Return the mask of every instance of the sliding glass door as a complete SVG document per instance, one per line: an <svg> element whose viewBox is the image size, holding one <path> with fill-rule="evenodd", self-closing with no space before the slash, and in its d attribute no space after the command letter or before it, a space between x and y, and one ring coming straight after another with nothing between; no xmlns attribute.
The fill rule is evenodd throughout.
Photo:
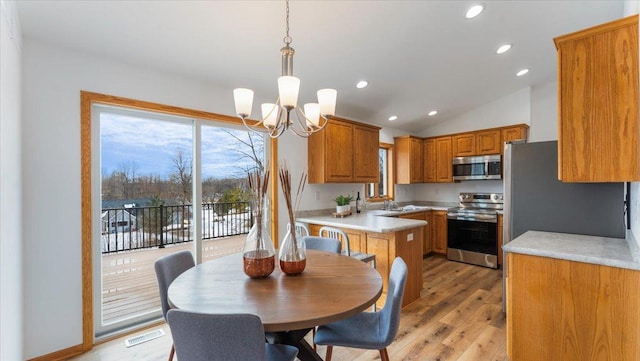
<svg viewBox="0 0 640 361"><path fill-rule="evenodd" d="M159 257L184 249L190 249L198 260L221 256L241 250L245 236L251 225L251 212L246 190L246 170L264 167L265 152L264 137L249 134L239 126L122 107L94 105L92 111L92 148L93 180L92 202L94 215L93 235L94 332L97 337L156 320L161 316L159 296L153 265Z"/></svg>

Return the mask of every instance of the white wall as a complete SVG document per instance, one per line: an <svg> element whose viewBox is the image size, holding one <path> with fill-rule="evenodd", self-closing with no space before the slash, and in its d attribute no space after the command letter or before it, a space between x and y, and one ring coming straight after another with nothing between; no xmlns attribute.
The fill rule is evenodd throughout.
<svg viewBox="0 0 640 361"><path fill-rule="evenodd" d="M529 134L529 142L537 142L554 140L558 140L558 106L557 83L558 82L554 81L549 83L533 87L531 94L531 114Z"/></svg>
<svg viewBox="0 0 640 361"><path fill-rule="evenodd" d="M226 114L233 114L232 92L228 89L216 89L199 81L183 78L38 43L25 39L23 46L23 168L24 206L25 221L24 234L25 269L24 274L24 310L25 358L31 358L80 344L82 340L82 334L80 172L80 91L84 90Z"/></svg>
<svg viewBox="0 0 640 361"><path fill-rule="evenodd" d="M22 231L22 187L21 146L21 38L20 25L14 2L0 1L0 149L0 348L0 360L23 360L22 307L23 301L22 280L23 248Z"/></svg>
<svg viewBox="0 0 640 361"><path fill-rule="evenodd" d="M425 137L443 135L503 126L524 123L529 125L531 114L530 108L531 102L531 89L527 87L506 96L495 101L469 111L457 117L446 119L425 129L420 135Z"/></svg>

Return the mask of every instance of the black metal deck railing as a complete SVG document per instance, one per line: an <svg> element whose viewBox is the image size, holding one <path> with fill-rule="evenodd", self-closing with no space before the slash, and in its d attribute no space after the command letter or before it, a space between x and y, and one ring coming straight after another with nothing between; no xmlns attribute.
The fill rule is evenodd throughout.
<svg viewBox="0 0 640 361"><path fill-rule="evenodd" d="M102 253L109 253L162 246L193 241L193 210L192 205L179 205L124 208L102 209L101 222ZM247 234L252 224L252 215L250 202L235 202L231 203L210 203L202 205L202 239L210 239L243 234Z"/></svg>

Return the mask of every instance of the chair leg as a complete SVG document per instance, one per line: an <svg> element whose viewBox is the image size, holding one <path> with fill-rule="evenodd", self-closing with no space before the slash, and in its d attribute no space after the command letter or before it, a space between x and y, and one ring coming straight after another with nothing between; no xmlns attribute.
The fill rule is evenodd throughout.
<svg viewBox="0 0 640 361"><path fill-rule="evenodd" d="M172 345L170 352L168 361L172 361L174 357L175 352L175 348L173 344Z"/></svg>
<svg viewBox="0 0 640 361"><path fill-rule="evenodd" d="M332 354L332 350L333 346L329 345L327 345L325 360L326 361L331 361Z"/></svg>
<svg viewBox="0 0 640 361"><path fill-rule="evenodd" d="M313 349L316 353L317 351L317 345L315 343L315 338L316 330L315 326L312 330L312 339Z"/></svg>
<svg viewBox="0 0 640 361"><path fill-rule="evenodd" d="M379 350L381 359L381 361L389 361L389 357L386 348Z"/></svg>

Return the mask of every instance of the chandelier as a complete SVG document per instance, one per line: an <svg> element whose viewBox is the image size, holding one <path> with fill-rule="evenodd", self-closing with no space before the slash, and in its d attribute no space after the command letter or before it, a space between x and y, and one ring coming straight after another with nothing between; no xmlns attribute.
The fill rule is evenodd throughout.
<svg viewBox="0 0 640 361"><path fill-rule="evenodd" d="M289 1L286 0L286 34L283 39L285 46L281 49L282 63L282 76L278 78L278 88L279 96L275 103L265 103L261 105L262 115L262 120L257 122L247 121L252 109L254 92L250 89L242 88L233 89L236 113L242 120L245 127L254 132L268 133L271 138L276 138L283 134L285 130L289 129L298 136L306 137L324 128L329 118L335 114L335 109L337 94L336 89L322 89L317 91L318 103L310 103L304 104L304 111L297 106L300 82L300 78L293 76L293 58L295 51L290 45L293 39L289 36Z"/></svg>

